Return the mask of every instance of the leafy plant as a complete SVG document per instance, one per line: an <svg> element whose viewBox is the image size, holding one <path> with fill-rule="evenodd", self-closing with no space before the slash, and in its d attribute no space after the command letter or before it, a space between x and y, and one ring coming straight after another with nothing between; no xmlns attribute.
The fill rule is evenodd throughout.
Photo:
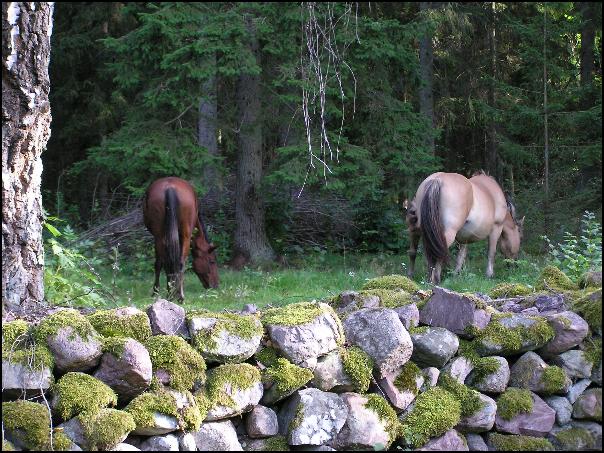
<svg viewBox="0 0 604 453"><path fill-rule="evenodd" d="M585 211L581 222L582 226L580 238L568 231L564 233L564 239L561 243L555 244L546 236L542 236L549 248L549 255L552 263L561 269L568 275L576 280L585 272L591 269L601 268L602 264L602 229L593 212Z"/></svg>

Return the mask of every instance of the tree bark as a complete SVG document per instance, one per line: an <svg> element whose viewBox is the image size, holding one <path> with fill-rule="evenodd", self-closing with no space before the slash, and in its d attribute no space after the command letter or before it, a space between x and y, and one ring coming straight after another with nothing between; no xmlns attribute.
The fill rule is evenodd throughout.
<svg viewBox="0 0 604 453"><path fill-rule="evenodd" d="M434 120L433 99L433 57L432 34L426 33L420 37L419 43L420 71L421 82L419 90L419 95L420 113L423 113L429 120L432 129L427 137L425 141L430 150L435 154L435 143L433 130L435 122ZM420 12L425 13L432 8L432 2L420 2Z"/></svg>
<svg viewBox="0 0 604 453"><path fill-rule="evenodd" d="M263 203L260 192L260 187L262 176L262 136L260 90L260 74L243 74L239 76L237 87L237 100L239 119L238 150L237 163L235 205L236 228L234 238L234 260L241 264L242 261L254 263L266 262L274 259L275 254L267 239L265 231L265 215ZM246 15L244 19L248 35L247 47L259 66L259 46L254 21L252 15Z"/></svg>
<svg viewBox="0 0 604 453"><path fill-rule="evenodd" d="M490 20L490 26L488 34L488 40L490 60L490 71L491 79L488 88L488 102L490 107L494 110L496 106L495 84L496 76L496 40L495 3L491 1ZM487 168L490 175L501 181L501 176L498 170L498 163L495 120L492 114L489 123L488 129L487 162Z"/></svg>
<svg viewBox="0 0 604 453"><path fill-rule="evenodd" d="M589 2L579 2L579 9L582 18L581 41L581 60L580 64L581 78L581 85L587 85L591 83L593 79L594 65L594 50L595 30L593 5Z"/></svg>
<svg viewBox="0 0 604 453"><path fill-rule="evenodd" d="M44 300L43 276L43 263L41 181L42 165L41 154L49 138L51 117L48 97L50 88L48 70L53 7L51 3L35 2L2 2L2 44L3 64L2 87L2 299L3 316L9 310L20 314L35 310Z"/></svg>

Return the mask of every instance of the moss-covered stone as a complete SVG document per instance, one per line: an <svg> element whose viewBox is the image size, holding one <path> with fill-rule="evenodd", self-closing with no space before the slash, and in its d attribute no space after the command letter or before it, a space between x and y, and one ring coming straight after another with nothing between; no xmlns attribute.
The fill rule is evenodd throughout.
<svg viewBox="0 0 604 453"><path fill-rule="evenodd" d="M522 284L514 283L505 283L505 282L497 285L490 290L489 295L493 299L510 297L527 295L532 292L532 288Z"/></svg>
<svg viewBox="0 0 604 453"><path fill-rule="evenodd" d="M528 316L527 318L536 321L529 326L519 325L512 328L504 326L500 321L503 318L512 315L504 314L498 314L492 316L488 325L482 331L478 332L474 340L476 342L486 342L501 346L500 354L514 354L521 351L525 342L538 346L545 344L555 336L555 331L543 316Z"/></svg>
<svg viewBox="0 0 604 453"><path fill-rule="evenodd" d="M489 445L497 451L553 451L554 449L553 445L546 439L536 437L520 435L504 435L496 433L491 433L489 436Z"/></svg>
<svg viewBox="0 0 604 453"><path fill-rule="evenodd" d="M409 332L411 335L420 334L424 334L428 332L429 328L428 326L417 326L415 327L410 327Z"/></svg>
<svg viewBox="0 0 604 453"><path fill-rule="evenodd" d="M380 300L380 306L388 308L396 308L416 302L412 294L404 290L392 289L385 289L378 288L374 289L369 289L360 291L359 295L365 296L370 295L377 296Z"/></svg>
<svg viewBox="0 0 604 453"><path fill-rule="evenodd" d="M272 347L264 346L253 356L256 360L266 367L274 366L277 362L277 360L280 356L278 350Z"/></svg>
<svg viewBox="0 0 604 453"><path fill-rule="evenodd" d="M148 428L154 426L154 413L159 413L177 418L180 429L187 431L197 431L201 425L207 414L208 407L207 400L202 399L202 397L197 395L193 396L191 393L186 391L181 393L187 398L187 404L180 408L175 397L171 392L163 390L158 390L141 394L131 401L124 410L131 414L138 430Z"/></svg>
<svg viewBox="0 0 604 453"><path fill-rule="evenodd" d="M97 331L102 335L106 337L127 337L132 338L142 343L144 343L152 334L149 318L145 313L139 310L132 310L132 313L124 312L126 311L122 308L107 310L99 310L87 316L87 318Z"/></svg>
<svg viewBox="0 0 604 453"><path fill-rule="evenodd" d="M231 391L242 390L246 390L261 382L261 375L259 370L255 367L245 362L240 364L227 364L216 367L209 371L206 386L207 393L206 394L210 402L212 408L219 406L232 407L236 407L235 403L225 389L227 386Z"/></svg>
<svg viewBox="0 0 604 453"><path fill-rule="evenodd" d="M78 372L70 372L63 375L53 387L53 391L56 401L54 408L62 419L67 420L83 412L89 411L93 411L110 406L117 406L117 396L113 390L104 383L90 375Z"/></svg>
<svg viewBox="0 0 604 453"><path fill-rule="evenodd" d="M473 371L472 369L473 374L474 384L479 384L483 382L487 376L491 375L498 372L501 365L497 359L493 357L478 357L474 360L471 359L474 366Z"/></svg>
<svg viewBox="0 0 604 453"><path fill-rule="evenodd" d="M301 425L304 419L304 407L302 403L298 403L297 407L296 405L296 410L295 415L290 422L288 428L288 432L290 433Z"/></svg>
<svg viewBox="0 0 604 453"><path fill-rule="evenodd" d="M560 291L561 290L577 290L578 286L565 274L561 270L554 266L549 265L544 268L536 282L535 289L538 290L549 290L551 289Z"/></svg>
<svg viewBox="0 0 604 453"><path fill-rule="evenodd" d="M423 375L420 368L412 361L409 361L402 367L401 371L394 381L394 385L398 390L402 392L409 391L416 395L417 395L419 390L417 386L417 378Z"/></svg>
<svg viewBox="0 0 604 453"><path fill-rule="evenodd" d="M472 415L483 408L484 404L480 398L480 393L460 383L448 373L440 373L438 385L451 393L455 397L457 398L460 404L461 412L461 417L467 417Z"/></svg>
<svg viewBox="0 0 604 453"><path fill-rule="evenodd" d="M554 442L556 443L560 450L569 451L577 451L596 448L596 442L591 432L584 428L574 427L561 430L553 433Z"/></svg>
<svg viewBox="0 0 604 453"><path fill-rule="evenodd" d="M3 354L6 349L17 349L26 342L29 326L27 322L22 320L16 320L2 324L2 346Z"/></svg>
<svg viewBox="0 0 604 453"><path fill-rule="evenodd" d="M83 428L83 432L87 442L87 446L89 450L107 450L113 447L123 440L128 434L136 428L132 415L124 411L113 409L102 409L98 411L88 412L81 414L77 417Z"/></svg>
<svg viewBox="0 0 604 453"><path fill-rule="evenodd" d="M278 358L276 364L264 370L264 374L263 378L273 383L276 387L278 398L281 396L286 395L300 388L309 382L313 377L313 372L308 369L300 367L291 363L286 358Z"/></svg>
<svg viewBox="0 0 604 453"><path fill-rule="evenodd" d="M125 350L126 343L130 338L120 337L104 337L103 340L103 352L109 353L113 355L118 358L121 358Z"/></svg>
<svg viewBox="0 0 604 453"><path fill-rule="evenodd" d="M562 393L565 388L568 379L566 374L564 370L557 366L548 366L543 372L541 376L541 381L544 386L544 393L549 394Z"/></svg>
<svg viewBox="0 0 604 453"><path fill-rule="evenodd" d="M285 437L279 435L268 438L264 441L264 447L262 451L290 451L289 446Z"/></svg>
<svg viewBox="0 0 604 453"><path fill-rule="evenodd" d="M586 340L584 350L586 359L596 367L601 363L602 359L602 341L601 336L597 338L593 338Z"/></svg>
<svg viewBox="0 0 604 453"><path fill-rule="evenodd" d="M502 394L501 394L497 400L497 414L504 420L510 420L522 413L530 413L533 409L533 401L532 394L529 390L510 387Z"/></svg>
<svg viewBox="0 0 604 453"><path fill-rule="evenodd" d="M414 448L417 448L423 445L432 437L440 436L450 429L457 425L461 417L461 407L460 403L456 397L446 390L438 386L430 389L418 396L412 410L402 422L401 434L404 439L406 444Z"/></svg>
<svg viewBox="0 0 604 453"><path fill-rule="evenodd" d="M401 289L409 293L412 293L420 289L416 283L407 277L400 275L395 274L374 278L369 280L362 286L361 290L379 289L396 290Z"/></svg>
<svg viewBox="0 0 604 453"><path fill-rule="evenodd" d="M213 312L206 310L197 310L188 313L186 317L187 321L197 317L214 319L217 321L210 327L199 331L193 335L192 342L193 346L200 352L211 352L216 350L217 346L216 338L224 331L243 339L249 340L255 337L261 337L264 332L262 325L259 321L257 316L253 315L243 315L234 313L218 312Z"/></svg>
<svg viewBox="0 0 604 453"><path fill-rule="evenodd" d="M2 422L4 431L10 431L12 438L22 444L29 450L45 451L54 449L55 450L64 451L68 449L71 443L64 434L52 432L51 438L51 422L48 409L45 405L33 402L22 400L11 402L2 402Z"/></svg>
<svg viewBox="0 0 604 453"><path fill-rule="evenodd" d="M15 448L12 443L8 441L3 439L2 444L2 451L15 451Z"/></svg>
<svg viewBox="0 0 604 453"><path fill-rule="evenodd" d="M401 430L401 426L395 411L383 397L375 394L366 395L367 401L364 406L368 409L376 413L384 425L386 431L389 435L389 439L388 444L383 447L386 449L399 437Z"/></svg>
<svg viewBox="0 0 604 453"><path fill-rule="evenodd" d="M345 372L351 380L357 392L364 393L368 390L372 377L372 373L374 362L372 358L367 353L357 346L355 346L348 348L340 348L340 354Z"/></svg>
<svg viewBox="0 0 604 453"><path fill-rule="evenodd" d="M58 311L43 319L38 326L33 328L33 335L37 343L45 345L47 341L48 337L56 335L60 329L67 327L71 327L72 331L70 338L75 338L76 335L85 340L98 337L98 334L86 317L76 310L72 309L64 309Z"/></svg>
<svg viewBox="0 0 604 453"><path fill-rule="evenodd" d="M161 369L166 370L170 377L169 386L179 391L191 390L196 382L202 383L205 382L206 376L205 372L206 368L205 362L201 355L186 342L183 338L176 336L156 335L148 339L145 343L145 345L149 352L154 371Z"/></svg>
<svg viewBox="0 0 604 453"><path fill-rule="evenodd" d="M602 328L602 290L600 289L594 292L590 292L577 299L573 304L573 309L583 317L594 332L601 332Z"/></svg>
<svg viewBox="0 0 604 453"><path fill-rule="evenodd" d="M12 363L27 364L27 366L33 370L39 370L45 367L52 369L54 366L54 357L46 345L30 343L18 349L3 348L2 355L3 360L7 360Z"/></svg>

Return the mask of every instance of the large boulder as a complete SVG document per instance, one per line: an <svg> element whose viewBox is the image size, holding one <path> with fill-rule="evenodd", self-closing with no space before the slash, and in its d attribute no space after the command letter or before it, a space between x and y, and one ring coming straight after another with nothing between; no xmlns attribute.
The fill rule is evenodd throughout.
<svg viewBox="0 0 604 453"><path fill-rule="evenodd" d="M549 366L535 353L530 351L522 355L511 368L509 386L528 389L537 393L548 394L563 394L567 393L572 383L562 368L555 366Z"/></svg>
<svg viewBox="0 0 604 453"><path fill-rule="evenodd" d="M206 422L201 425L200 429L192 433L198 450L201 451L244 451L238 439L235 428L231 420L225 420L216 422Z"/></svg>
<svg viewBox="0 0 604 453"><path fill-rule="evenodd" d="M564 312L547 315L546 318L551 326L554 330L555 336L541 348L537 352L543 357L551 357L569 350L580 344L587 335L589 330L589 326L585 320L575 313L570 311L564 311Z"/></svg>
<svg viewBox="0 0 604 453"><path fill-rule="evenodd" d="M146 311L149 318L153 335L178 335L184 338L190 338L185 317L186 313L183 307L179 305L164 299L157 299L153 304L148 307Z"/></svg>
<svg viewBox="0 0 604 453"><path fill-rule="evenodd" d="M481 402L481 407L474 413L461 419L455 428L460 431L466 433L466 432L477 433L490 431L492 429L495 422L497 407L495 400L483 394L479 394L479 398Z"/></svg>
<svg viewBox="0 0 604 453"><path fill-rule="evenodd" d="M375 309L362 309L351 314L344 322L344 329L349 343L358 346L372 358L381 377L392 377L398 374L403 365L410 359L413 351L413 344L409 334L400 321L399 317L394 310L383 308Z"/></svg>
<svg viewBox="0 0 604 453"><path fill-rule="evenodd" d="M393 379L390 377L383 378L378 381L380 387L392 405L397 411L401 411L407 408L415 399L424 383L425 378L420 368L411 361L408 361L402 368L401 372Z"/></svg>
<svg viewBox="0 0 604 453"><path fill-rule="evenodd" d="M569 350L553 358L552 361L555 365L560 366L567 374L571 379L581 378L590 378L592 374L593 365L585 351L579 350Z"/></svg>
<svg viewBox="0 0 604 453"><path fill-rule="evenodd" d="M466 381L468 385L481 392L492 393L504 393L507 387L510 377L510 369L507 360L503 357L495 356L481 359L481 361L492 361L493 365L493 369L486 369L488 367L477 365L468 376Z"/></svg>
<svg viewBox="0 0 604 453"><path fill-rule="evenodd" d="M318 359L317 365L313 372L314 373L313 384L318 388L324 391L329 391L333 390L339 392L354 391L354 383L345 370L342 357L339 351L334 351Z"/></svg>
<svg viewBox="0 0 604 453"><path fill-rule="evenodd" d="M411 359L420 366L441 368L454 356L458 349L459 345L459 340L457 336L445 328L437 327L421 327L414 330L411 335L411 339L413 343L413 352Z"/></svg>
<svg viewBox="0 0 604 453"><path fill-rule="evenodd" d="M528 411L515 411L511 413L507 412L505 407L500 403L506 394L503 394L497 402L498 406L495 422L495 429L500 432L514 434L518 434L531 436L544 437L547 433L551 431L555 421L555 411L549 406L538 396L531 391L529 405L524 407Z"/></svg>
<svg viewBox="0 0 604 453"><path fill-rule="evenodd" d="M459 294L440 287L435 287L430 298L420 311L420 323L435 327L442 327L456 334L466 337L470 337L477 331L484 329L489 322L491 316L487 309L486 303L476 296L465 294Z"/></svg>
<svg viewBox="0 0 604 453"><path fill-rule="evenodd" d="M274 436L278 434L278 421L276 413L271 409L265 406L257 405L245 416L245 424L247 435L252 438L264 438Z"/></svg>
<svg viewBox="0 0 604 453"><path fill-rule="evenodd" d="M551 408L555 410L556 414L556 423L561 426L568 424L571 420L572 410L573 409L572 405L567 398L559 396L551 396L543 399Z"/></svg>
<svg viewBox="0 0 604 453"><path fill-rule="evenodd" d="M2 359L2 390L3 394L10 398L17 397L23 395L28 397L37 395L48 390L53 383L52 364L52 359L45 361L42 360L42 356L37 354L35 348L16 351L12 354L7 350L6 359ZM46 356L50 357L47 351Z"/></svg>
<svg viewBox="0 0 604 453"><path fill-rule="evenodd" d="M528 316L520 314L507 313L493 317L486 328L479 333L475 340L475 350L482 356L490 356L497 355L508 356L538 349L543 346L556 335L553 329L544 317L536 316Z"/></svg>

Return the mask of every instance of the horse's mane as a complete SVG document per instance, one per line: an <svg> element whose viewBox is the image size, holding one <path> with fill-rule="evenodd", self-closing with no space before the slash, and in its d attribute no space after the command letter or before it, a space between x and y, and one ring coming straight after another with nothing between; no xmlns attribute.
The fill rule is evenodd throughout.
<svg viewBox="0 0 604 453"><path fill-rule="evenodd" d="M507 192L504 193L504 194L506 201L507 206L511 216L516 226L517 224L518 226L518 221L516 217L516 209L511 197L511 195Z"/></svg>
<svg viewBox="0 0 604 453"><path fill-rule="evenodd" d="M206 242L210 243L210 242L206 226L205 225L202 218L201 209L198 208L198 216L199 222L203 232Z"/></svg>
<svg viewBox="0 0 604 453"><path fill-rule="evenodd" d="M496 181L496 179L492 176L488 174L485 170L481 169L476 171L472 174L472 177L481 175L486 176Z"/></svg>

